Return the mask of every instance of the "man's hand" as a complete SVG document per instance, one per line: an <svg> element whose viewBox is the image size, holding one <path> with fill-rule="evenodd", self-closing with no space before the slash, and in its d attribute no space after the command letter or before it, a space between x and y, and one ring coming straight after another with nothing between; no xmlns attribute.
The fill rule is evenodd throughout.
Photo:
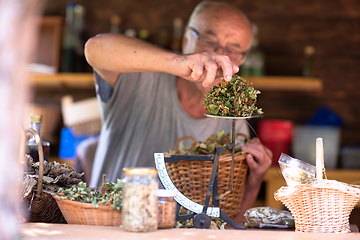
<svg viewBox="0 0 360 240"><path fill-rule="evenodd" d="M249 176L252 178L256 178L261 180L272 163L272 152L262 144L258 138L253 138L241 149L249 153L246 158L247 163L249 167Z"/></svg>
<svg viewBox="0 0 360 240"><path fill-rule="evenodd" d="M220 77L226 80L226 81L230 81L232 77L235 73L239 71L239 67L230 61L230 58L227 56L213 52L205 52L201 53L198 53L186 55L178 55L175 59L174 70L175 68L175 75L194 82L202 82L203 86L206 87L213 83L215 79Z"/></svg>

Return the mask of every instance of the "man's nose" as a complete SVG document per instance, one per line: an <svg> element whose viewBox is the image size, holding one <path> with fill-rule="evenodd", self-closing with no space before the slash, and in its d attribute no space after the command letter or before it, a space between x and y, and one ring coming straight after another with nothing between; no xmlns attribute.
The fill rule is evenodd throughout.
<svg viewBox="0 0 360 240"><path fill-rule="evenodd" d="M217 45L216 47L215 45L214 52L222 54L226 53L225 52L225 48L219 45Z"/></svg>

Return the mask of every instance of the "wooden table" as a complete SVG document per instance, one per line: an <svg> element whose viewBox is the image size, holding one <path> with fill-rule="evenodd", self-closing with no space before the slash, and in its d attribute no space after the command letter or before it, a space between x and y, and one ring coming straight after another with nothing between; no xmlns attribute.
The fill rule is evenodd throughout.
<svg viewBox="0 0 360 240"><path fill-rule="evenodd" d="M266 184L265 202L265 206L267 206L278 209L283 209L284 205L279 201L274 200L274 193L282 186L287 186L284 178L279 167L272 166L265 175L264 180ZM331 169L326 171L327 179L341 181L339 182L350 183L348 184L354 183L360 180L360 170L340 169ZM360 207L360 201L357 206Z"/></svg>
<svg viewBox="0 0 360 240"><path fill-rule="evenodd" d="M227 230L181 229L164 229L146 233L139 233L127 232L118 227L93 226L85 225L57 224L35 223L27 223L22 226L21 236L23 240L50 239L60 239L64 240L79 239L84 239L88 240L93 239L102 239L106 240L117 239L139 240L143 239L150 240L154 239L159 240L194 240L217 239L227 239L225 240L236 239L267 240L285 239L298 240L345 240L360 239L360 233L333 234L319 233L299 233L292 231L266 230Z"/></svg>

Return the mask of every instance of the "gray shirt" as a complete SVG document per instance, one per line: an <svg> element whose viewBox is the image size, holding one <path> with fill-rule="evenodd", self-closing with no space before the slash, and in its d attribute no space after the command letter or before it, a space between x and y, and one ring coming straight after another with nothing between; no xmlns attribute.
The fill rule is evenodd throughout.
<svg viewBox="0 0 360 240"><path fill-rule="evenodd" d="M95 157L91 176L90 187L100 186L102 182L102 175L105 173L109 182L116 182L117 178L123 178L123 168L132 167L155 167L154 160L154 153L166 152L173 148L177 139L183 136L192 136L197 141L204 141L212 134L217 134L222 128L226 133L231 132L232 120L208 118L197 119L190 116L184 111L179 101L176 89L176 77L165 73L139 73L121 74L114 87L110 87L99 75L95 73L97 95L100 105L103 124ZM245 121L237 121L236 130L249 136L249 130Z"/></svg>

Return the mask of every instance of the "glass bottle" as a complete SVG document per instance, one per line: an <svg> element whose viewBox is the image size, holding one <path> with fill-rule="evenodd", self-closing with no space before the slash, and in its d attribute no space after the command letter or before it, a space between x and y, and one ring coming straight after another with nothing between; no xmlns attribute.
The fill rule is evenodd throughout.
<svg viewBox="0 0 360 240"><path fill-rule="evenodd" d="M140 29L139 34L138 33L139 39L140 39L146 42L149 42L150 33L149 30L145 29Z"/></svg>
<svg viewBox="0 0 360 240"><path fill-rule="evenodd" d="M61 72L73 72L74 70L75 46L74 47L76 40L75 42L76 36L75 37L74 18L74 12L75 4L71 2L67 4L66 9L66 14L64 27L63 32L62 47L61 52L62 50L61 63L60 68Z"/></svg>
<svg viewBox="0 0 360 240"><path fill-rule="evenodd" d="M261 49L259 47L259 41L257 37L254 38L254 39L250 50L246 57L245 61L241 66L241 75L244 76L262 76L264 75L264 71L265 55Z"/></svg>
<svg viewBox="0 0 360 240"><path fill-rule="evenodd" d="M155 231L158 226L158 198L156 194L158 187L157 170L150 168L127 168L123 170L125 176L123 180L123 194L122 217L122 225L124 230L134 232L142 232Z"/></svg>
<svg viewBox="0 0 360 240"><path fill-rule="evenodd" d="M306 46L304 49L305 63L304 61L303 76L306 77L314 77L314 58L315 48L312 46Z"/></svg>
<svg viewBox="0 0 360 240"><path fill-rule="evenodd" d="M31 115L31 125L30 127L35 130L39 134L42 144L44 156L44 160L48 162L49 162L50 152L50 143L46 141L42 140L41 135L42 119L42 115ZM32 134L30 138L28 141L27 140L25 153L31 156L32 157L34 162L38 162L39 161L39 157L37 145L35 139L33 135Z"/></svg>
<svg viewBox="0 0 360 240"><path fill-rule="evenodd" d="M171 44L171 49L172 51L177 53L181 53L182 49L182 45L183 27L183 22L181 18L178 17L174 19L173 24L173 36Z"/></svg>

